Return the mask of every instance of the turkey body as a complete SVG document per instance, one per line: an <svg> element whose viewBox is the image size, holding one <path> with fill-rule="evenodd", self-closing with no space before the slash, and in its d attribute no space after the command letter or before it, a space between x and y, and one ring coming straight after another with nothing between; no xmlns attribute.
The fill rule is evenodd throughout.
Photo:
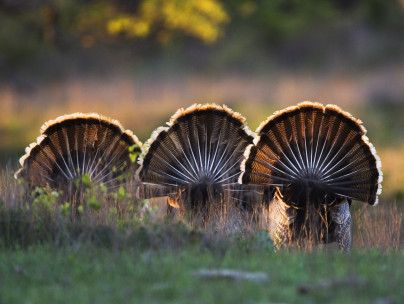
<svg viewBox="0 0 404 304"><path fill-rule="evenodd" d="M136 164L131 161L129 153L130 146L134 153L141 153L141 144L131 131L125 130L118 121L94 113L90 114L75 113L70 115L65 115L45 123L41 128L41 136L26 149L26 153L20 160L22 168L16 172L15 177L25 179L31 186L46 186L69 193L75 192L76 181L87 174L92 184L102 183L108 188L114 189L122 183L124 174L135 170Z"/></svg>
<svg viewBox="0 0 404 304"><path fill-rule="evenodd" d="M146 144L147 150L144 156L140 158L139 179L146 185L153 186L158 189L159 195L168 195L171 207L182 208L195 214L201 214L203 220L212 212L220 210L225 200L230 199L233 194L243 191L237 181L240 171L240 166L245 148L253 142L253 134L244 124L245 119L225 106L211 104L205 105L194 105L186 109L181 109L176 112L166 127L158 128Z"/></svg>
<svg viewBox="0 0 404 304"><path fill-rule="evenodd" d="M77 181L86 174L93 184L102 184L111 189L115 189L123 183L126 175L136 171L135 177L143 184L137 191L141 198L168 196L169 209L179 209L196 217L204 223L210 215L222 214L229 205L251 212L256 204L256 195L262 189L269 234L278 247L305 239L320 243L338 242L342 250L347 251L351 245L351 217L349 209L352 200L376 205L381 191L382 174L380 161L373 146L366 136L366 131L361 122L335 106L306 102L275 113L260 125L256 133L251 132L245 124L245 118L227 107L213 104L196 104L186 109L180 109L172 116L167 127L161 127L154 131L144 148L132 132L123 128L119 122L97 114L84 114L78 113L62 116L43 125L37 141L29 146L20 161L22 167L14 176L25 179L31 186L46 186L66 192L73 200L77 199ZM135 163L132 154L141 154Z"/></svg>
<svg viewBox="0 0 404 304"><path fill-rule="evenodd" d="M366 131L360 121L333 105L324 106L317 103L306 102L277 112L261 124L257 131L258 136L254 143L246 149L245 158L241 166L242 172L239 182L245 184L265 185L275 193L268 206L269 234L278 246L304 238L310 238L316 243L338 242L342 250L349 250L351 242L350 228L351 220L349 209L352 199L376 205L381 191L382 174L380 170L381 164L373 146L365 135Z"/></svg>

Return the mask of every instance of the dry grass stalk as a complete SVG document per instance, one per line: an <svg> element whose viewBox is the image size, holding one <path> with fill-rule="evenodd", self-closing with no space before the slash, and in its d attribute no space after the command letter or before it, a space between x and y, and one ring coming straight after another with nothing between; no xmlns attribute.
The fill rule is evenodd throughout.
<svg viewBox="0 0 404 304"><path fill-rule="evenodd" d="M383 251L394 250L399 250L401 243L400 239L401 237L402 223L404 212L400 207L396 201L392 202L386 201L379 204L379 206L375 207L365 205L353 213L353 222L355 226L353 230L353 243L355 247L363 249L368 248L375 248Z"/></svg>

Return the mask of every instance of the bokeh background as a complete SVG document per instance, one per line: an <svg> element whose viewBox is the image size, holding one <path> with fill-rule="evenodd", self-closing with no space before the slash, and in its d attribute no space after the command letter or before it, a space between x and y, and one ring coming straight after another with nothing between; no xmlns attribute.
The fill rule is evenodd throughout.
<svg viewBox="0 0 404 304"><path fill-rule="evenodd" d="M362 120L382 160L385 177L383 196L402 200L404 193L404 0L225 0L143 0L139 1L121 0L104 1L100 0L0 0L0 164L17 169L17 160L24 152L24 147L35 140L43 123L60 115L76 112L97 112L119 120L125 128L130 129L144 142L155 128L165 123L179 107L186 107L194 103L214 102L227 105L245 116L251 129L255 130L260 122L275 111L305 100L336 104Z"/></svg>

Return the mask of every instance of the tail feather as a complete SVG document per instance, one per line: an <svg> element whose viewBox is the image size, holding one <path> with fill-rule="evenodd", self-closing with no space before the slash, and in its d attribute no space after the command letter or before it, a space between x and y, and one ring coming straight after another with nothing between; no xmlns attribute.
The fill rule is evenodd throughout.
<svg viewBox="0 0 404 304"><path fill-rule="evenodd" d="M276 113L261 124L257 131L259 136L254 145L250 147L242 166L243 172L239 182L250 184L261 184L277 186L281 188L285 199L289 204L298 207L310 202L314 204L335 204L335 200L352 199L367 202L372 205L377 204L378 196L381 192L381 186L382 174L380 170L380 161L373 146L365 135L366 131L361 122L337 107L329 105L325 107L320 104L306 102Z"/></svg>
<svg viewBox="0 0 404 304"><path fill-rule="evenodd" d="M41 129L42 135L26 149L26 153L20 160L22 167L16 174L16 178L22 177L27 180L30 184L43 186L48 185L54 188L63 189L73 184L77 178L85 174L89 175L93 183L103 182L107 186L116 186L118 177L128 171L132 165L129 155L129 147L135 145L135 153L141 153L141 144L131 131L126 130L116 121L97 114L86 114L77 113L69 115L65 115L44 124Z"/></svg>
<svg viewBox="0 0 404 304"><path fill-rule="evenodd" d="M237 184L237 179L240 172L240 166L245 148L253 142L253 134L244 124L245 119L238 114L233 112L225 106L209 105L194 105L186 109L181 109L173 116L168 124L169 128L158 128L146 144L147 152L140 160L141 166L138 171L140 180L148 185L167 186L167 193L175 187L191 201L197 200L202 197L210 196L219 193L218 189ZM206 192L200 195L199 191Z"/></svg>

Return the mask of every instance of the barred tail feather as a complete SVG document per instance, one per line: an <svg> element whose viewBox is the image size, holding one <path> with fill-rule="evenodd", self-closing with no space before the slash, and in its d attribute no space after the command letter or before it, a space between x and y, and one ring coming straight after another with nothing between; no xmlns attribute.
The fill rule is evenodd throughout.
<svg viewBox="0 0 404 304"><path fill-rule="evenodd" d="M170 193L174 187L182 191L189 202L194 202L200 200L205 201L207 197L219 193L226 187L232 187L236 185L240 172L240 166L245 148L253 142L253 133L244 125L245 119L239 114L234 112L225 106L210 104L202 105L196 104L186 109L179 109L173 116L168 124L168 128L159 128L146 144L147 150L139 161L141 165L138 171L139 177L142 182L151 186L155 184L160 190L163 185Z"/></svg>
<svg viewBox="0 0 404 304"><path fill-rule="evenodd" d="M65 115L45 123L41 129L42 135L26 149L26 153L20 160L22 168L14 174L16 178L25 178L31 185L48 186L57 189L64 189L74 183L76 179L87 173L93 183L103 183L108 187L116 187L119 183L121 176L132 168L132 164L129 154L129 148L132 147L134 153L140 154L142 145L130 130L124 130L119 122L95 113L89 114L76 113L69 115Z"/></svg>
<svg viewBox="0 0 404 304"><path fill-rule="evenodd" d="M365 135L366 131L361 122L332 104L326 106L316 103L304 102L296 106L277 112L261 124L257 131L259 138L254 146L250 148L242 167L243 173L239 180L243 183L272 185L280 187L287 203L298 207L310 202L314 204L333 204L337 201L340 202L346 199L367 202L372 205L377 204L381 189L382 173L380 169L381 164L373 146Z"/></svg>

